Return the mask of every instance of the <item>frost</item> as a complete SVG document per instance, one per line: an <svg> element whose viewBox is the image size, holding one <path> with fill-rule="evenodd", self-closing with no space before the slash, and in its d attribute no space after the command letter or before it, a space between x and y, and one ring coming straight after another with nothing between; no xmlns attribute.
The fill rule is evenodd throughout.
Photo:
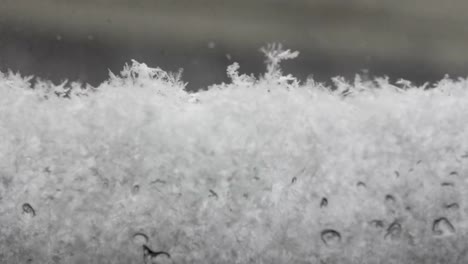
<svg viewBox="0 0 468 264"><path fill-rule="evenodd" d="M458 263L456 244L464 245L468 232L464 220L468 217L466 205L468 140L468 80L445 78L437 83L418 86L403 80L393 83L386 77L372 79L358 74L352 81L336 76L330 86L310 78L303 83L281 71L280 63L298 56L297 52L283 49L280 45L270 45L262 49L266 57L266 73L259 76L241 74L237 62L227 68L230 84L216 84L204 91L188 93L179 73L174 74L134 61L124 67L120 74L109 73L109 79L97 87L66 81L56 84L10 72L0 74L0 243L10 250L0 252L0 263L28 263L26 252L34 252L37 263L58 262L67 263L84 262L134 263L157 252L166 252L174 263L335 263L378 263L395 257L399 260L418 259L424 264L436 259L441 263Z"/></svg>
<svg viewBox="0 0 468 264"><path fill-rule="evenodd" d="M299 56L299 52L297 51L283 50L282 44L276 44L274 43L260 49L266 57L267 72L265 74L263 78L268 82L276 83L280 85L284 85L288 87L297 87L298 83L297 79L290 74L283 76L280 66L280 62L284 60L293 59Z"/></svg>
<svg viewBox="0 0 468 264"><path fill-rule="evenodd" d="M108 85L112 87L122 87L122 86L131 88L144 87L142 88L150 87L156 91L159 94L163 96L168 96L169 98L178 97L182 98L187 96L185 90L186 83L181 81L182 69L177 73L169 73L158 67L154 68L150 68L144 63L140 63L132 59L132 64L130 65L126 64L120 74L122 76L116 76L109 70L109 76Z"/></svg>
<svg viewBox="0 0 468 264"><path fill-rule="evenodd" d="M227 74L230 79L231 79L234 86L248 87L254 85L256 81L255 77L246 75L245 74L239 75L238 71L240 67L238 63L236 62L227 67Z"/></svg>
<svg viewBox="0 0 468 264"><path fill-rule="evenodd" d="M280 61L296 58L300 53L296 51L284 50L281 44L270 44L265 47L263 47L259 50L266 56L266 61L265 61L267 69L266 73L257 80L253 75L239 74L240 65L236 62L227 67L227 75L232 81L233 86L242 87L250 87L255 85L255 84L272 86L282 86L286 88L298 87L299 81L290 74L283 76L280 66Z"/></svg>
<svg viewBox="0 0 468 264"><path fill-rule="evenodd" d="M140 63L133 59L131 65L126 64L121 72L121 76L120 78L116 76L110 71L110 82L114 81L112 80L129 81L136 86L141 86L146 85L150 82L155 82L169 86L175 86L182 89L185 85L180 79L182 71L176 74L171 74L159 68L152 68L148 67L145 63Z"/></svg>

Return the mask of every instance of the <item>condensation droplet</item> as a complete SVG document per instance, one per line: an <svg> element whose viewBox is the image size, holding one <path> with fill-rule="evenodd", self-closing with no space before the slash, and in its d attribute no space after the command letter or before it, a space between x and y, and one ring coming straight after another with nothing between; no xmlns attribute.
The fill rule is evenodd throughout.
<svg viewBox="0 0 468 264"><path fill-rule="evenodd" d="M442 217L435 220L434 219L432 230L434 234L440 236L451 235L455 233L455 229L451 222L446 218L444 217Z"/></svg>
<svg viewBox="0 0 468 264"><path fill-rule="evenodd" d="M133 243L134 243L138 245L145 245L147 244L149 240L147 235L139 232L140 233L135 233L133 236Z"/></svg>
<svg viewBox="0 0 468 264"><path fill-rule="evenodd" d="M144 263L161 264L166 264L173 263L171 259L171 255L167 252L163 251L155 251L151 250L148 246L144 245L143 246L143 253Z"/></svg>
<svg viewBox="0 0 468 264"><path fill-rule="evenodd" d="M389 194L388 193L385 197L384 202L385 206L390 213L394 214L396 212L397 208L396 200L394 196Z"/></svg>
<svg viewBox="0 0 468 264"><path fill-rule="evenodd" d="M340 243L341 241L341 235L338 231L331 229L326 229L321 232L321 238L325 245L330 246L334 246Z"/></svg>
<svg viewBox="0 0 468 264"><path fill-rule="evenodd" d="M210 194L207 196L217 198L220 197L218 195L214 190L210 189L209 192Z"/></svg>
<svg viewBox="0 0 468 264"><path fill-rule="evenodd" d="M389 238L391 239L395 239L400 237L402 231L402 227L401 225L398 221L394 221L387 229L387 231L384 237L385 239Z"/></svg>
<svg viewBox="0 0 468 264"><path fill-rule="evenodd" d="M109 186L109 180L107 178L103 178L102 181L103 186L104 188L108 188Z"/></svg>
<svg viewBox="0 0 468 264"><path fill-rule="evenodd" d="M370 225L375 228L383 228L384 226L384 222L383 220L379 220L375 219L375 220L370 221Z"/></svg>
<svg viewBox="0 0 468 264"><path fill-rule="evenodd" d="M451 204L446 204L444 207L447 209L451 209L455 210L459 209L459 204L457 203L449 203Z"/></svg>
<svg viewBox="0 0 468 264"><path fill-rule="evenodd" d="M133 195L137 195L138 194L140 190L140 186L137 184L135 184L132 188L132 193Z"/></svg>
<svg viewBox="0 0 468 264"><path fill-rule="evenodd" d="M395 203L395 197L393 195L387 194L385 197L385 202L388 203Z"/></svg>
<svg viewBox="0 0 468 264"><path fill-rule="evenodd" d="M456 185L452 182L442 182L441 185L443 187L453 187Z"/></svg>
<svg viewBox="0 0 468 264"><path fill-rule="evenodd" d="M24 203L22 206L23 214L24 214L28 215L32 217L36 216L36 213L33 207L28 203Z"/></svg>
<svg viewBox="0 0 468 264"><path fill-rule="evenodd" d="M356 185L358 189L362 190L366 189L367 185L362 181L358 181Z"/></svg>
<svg viewBox="0 0 468 264"><path fill-rule="evenodd" d="M320 208L327 207L328 205L328 199L325 197L323 197L320 203Z"/></svg>

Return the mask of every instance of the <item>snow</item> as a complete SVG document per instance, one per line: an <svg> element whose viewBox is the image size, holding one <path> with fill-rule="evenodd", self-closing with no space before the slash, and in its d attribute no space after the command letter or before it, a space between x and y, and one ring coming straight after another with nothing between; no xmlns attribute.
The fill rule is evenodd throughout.
<svg viewBox="0 0 468 264"><path fill-rule="evenodd" d="M267 58L267 72L258 78L239 73L240 67L236 62L226 70L233 83L212 85L208 90L191 93L185 92L180 76L134 61L118 75L111 73L109 79L97 88L76 83L55 85L47 81L31 82L31 78L8 72L0 75L0 263L23 263L31 259L35 263L142 263L144 242L151 250L168 252L174 263L463 263L468 257L462 250L466 246L468 138L468 80L446 78L435 84L417 87L406 81L391 84L386 78L364 80L359 76L351 83L337 76L332 87L310 80L303 84L290 75L283 75L279 66L282 60L295 58L298 54L275 44L262 49ZM320 205L324 197L329 203Z"/></svg>

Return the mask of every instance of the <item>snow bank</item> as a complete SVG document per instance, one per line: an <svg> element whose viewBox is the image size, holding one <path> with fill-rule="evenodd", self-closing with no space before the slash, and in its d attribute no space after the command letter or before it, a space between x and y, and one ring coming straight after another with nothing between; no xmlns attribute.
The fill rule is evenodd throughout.
<svg viewBox="0 0 468 264"><path fill-rule="evenodd" d="M173 263L462 263L468 261L467 251L468 139L468 79L451 80L447 78L432 86L415 87L404 80L393 86L387 79L362 80L358 75L352 84L335 77L333 88L314 82L299 83L292 75L283 75L279 66L281 60L295 58L298 54L274 45L263 49L267 57L267 72L258 78L238 73L239 65L233 64L227 69L233 83L216 85L194 94L187 93L179 77L134 61L117 76L111 73L109 80L96 88L75 83L57 85L42 80L31 85L31 79L11 73L0 74L0 263L142 263L144 257L152 257L142 246L169 253Z"/></svg>

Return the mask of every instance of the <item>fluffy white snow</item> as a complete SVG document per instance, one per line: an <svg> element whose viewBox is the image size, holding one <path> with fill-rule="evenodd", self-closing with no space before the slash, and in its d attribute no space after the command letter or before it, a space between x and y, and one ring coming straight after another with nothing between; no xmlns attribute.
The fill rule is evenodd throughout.
<svg viewBox="0 0 468 264"><path fill-rule="evenodd" d="M298 54L274 45L262 49L267 56L267 73L259 78L238 73L239 64L232 64L227 71L233 83L216 85L194 94L187 93L179 77L134 61L117 76L111 73L108 81L95 88L74 83L57 85L44 81L32 85L29 78L11 73L0 73L0 263L81 263L143 263L143 243L153 250L170 253L172 263L462 263L467 261L468 134L468 81L445 79L431 86L417 87L403 81L396 85L390 84L387 79L361 80L359 76L351 84L340 78L334 78L335 87L329 87L311 80L303 84L290 75L283 75L279 66L281 60L295 58Z"/></svg>

